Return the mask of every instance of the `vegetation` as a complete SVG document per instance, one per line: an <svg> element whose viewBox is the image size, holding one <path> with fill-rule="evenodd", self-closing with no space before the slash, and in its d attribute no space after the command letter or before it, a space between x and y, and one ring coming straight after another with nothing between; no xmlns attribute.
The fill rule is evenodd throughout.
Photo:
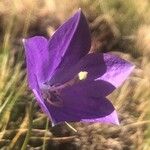
<svg viewBox="0 0 150 150"><path fill-rule="evenodd" d="M50 149L80 149L85 150L92 149L103 150L107 149L114 150L149 150L150 144L150 89L150 15L150 0L125 0L127 1L121 0L62 0L61 2L58 0L42 0L38 1L22 0L14 0L12 1L4 0L0 2L0 149L26 150L27 149L43 150ZM92 124L72 123L71 124L77 131L72 130L68 125L62 124L52 128L51 124L45 115L41 111L39 107L35 102L34 98L27 86L25 66L24 55L24 51L22 45L22 38L37 35L51 36L57 27L76 11L80 7L88 18L93 39L91 51L101 51L103 52L110 51L136 64L136 68L130 78L125 82L123 86L110 95L114 105L118 111L121 124L120 126L104 125L97 123Z"/></svg>

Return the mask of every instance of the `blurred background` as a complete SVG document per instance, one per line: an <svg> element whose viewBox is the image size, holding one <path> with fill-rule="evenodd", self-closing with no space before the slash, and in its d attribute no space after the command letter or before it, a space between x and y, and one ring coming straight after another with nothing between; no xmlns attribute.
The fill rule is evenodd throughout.
<svg viewBox="0 0 150 150"><path fill-rule="evenodd" d="M5 150L80 150L150 150L150 0L70 0L12 0L1 0L0 3L0 149ZM41 111L34 98L27 86L25 66L25 60L24 51L22 43L22 39L36 35L51 36L62 23L76 12L80 7L86 16L89 24L92 36L92 44L91 51L95 51L106 52L111 51L117 55L136 64L135 70L123 86L113 92L109 97L118 112L121 126L105 125L98 123L70 123L77 131L76 133L72 128L65 124L58 125L52 128L51 123Z"/></svg>

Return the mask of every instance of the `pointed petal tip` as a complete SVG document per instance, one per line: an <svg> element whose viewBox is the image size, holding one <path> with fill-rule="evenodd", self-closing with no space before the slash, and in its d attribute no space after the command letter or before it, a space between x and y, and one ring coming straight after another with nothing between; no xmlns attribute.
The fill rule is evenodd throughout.
<svg viewBox="0 0 150 150"><path fill-rule="evenodd" d="M79 14L83 14L84 15L81 8L79 8L78 11Z"/></svg>
<svg viewBox="0 0 150 150"><path fill-rule="evenodd" d="M51 126L53 127L57 125L58 124L55 124L51 119Z"/></svg>
<svg viewBox="0 0 150 150"><path fill-rule="evenodd" d="M122 84L128 77L132 72L135 67L135 65L131 62L130 62L127 60L123 59L116 55L112 54L108 52L109 53L104 53L104 61L107 69L105 73L99 78L106 81L110 83L116 87L117 88L122 85Z"/></svg>
<svg viewBox="0 0 150 150"><path fill-rule="evenodd" d="M120 122L119 121L114 124L119 126L120 124Z"/></svg>
<svg viewBox="0 0 150 150"><path fill-rule="evenodd" d="M78 8L78 9L74 15L77 15L77 13L79 17L84 16L85 18L85 16L81 8Z"/></svg>
<svg viewBox="0 0 150 150"><path fill-rule="evenodd" d="M107 116L99 118L91 119L82 119L81 122L92 122L99 123L97 122L101 123L108 124L120 125L118 118L118 116L116 111L115 109L112 113Z"/></svg>
<svg viewBox="0 0 150 150"><path fill-rule="evenodd" d="M65 121L58 121L58 122L51 118L50 119L52 128L53 127L54 127L60 124L65 123Z"/></svg>
<svg viewBox="0 0 150 150"><path fill-rule="evenodd" d="M119 118L118 120L118 115L116 110L114 110L110 115L111 118L112 116L112 120L113 121L109 122L115 125L120 125Z"/></svg>
<svg viewBox="0 0 150 150"><path fill-rule="evenodd" d="M80 120L76 121L78 120L72 121L70 122L80 122L87 123L85 122L94 123L98 123L107 124L111 124L119 126L120 124L116 110L115 109L112 113L104 117L99 118L87 119L82 119L79 121ZM67 121L68 123L68 120L61 121L57 121L53 118L50 118L52 124L52 128L53 127L62 123L66 122Z"/></svg>
<svg viewBox="0 0 150 150"><path fill-rule="evenodd" d="M25 44L26 39L23 38L22 41L23 44Z"/></svg>
<svg viewBox="0 0 150 150"><path fill-rule="evenodd" d="M120 124L119 119L118 121L118 117L112 124L119 126Z"/></svg>
<svg viewBox="0 0 150 150"><path fill-rule="evenodd" d="M136 67L134 63L126 59L122 59L121 57L120 59L124 60L129 66L131 69L134 69ZM118 57L119 58L119 57Z"/></svg>
<svg viewBox="0 0 150 150"><path fill-rule="evenodd" d="M135 68L136 67L132 62L128 62L128 67L129 65L128 70L128 75L130 75Z"/></svg>
<svg viewBox="0 0 150 150"><path fill-rule="evenodd" d="M132 63L130 61L131 69L131 70L135 69L136 66Z"/></svg>
<svg viewBox="0 0 150 150"><path fill-rule="evenodd" d="M37 35L35 36L30 37L26 38L23 38L22 40L23 44L25 42L31 41L31 39L34 43L34 41L42 39L43 40L47 40L47 38L43 36Z"/></svg>
<svg viewBox="0 0 150 150"><path fill-rule="evenodd" d="M25 42L25 39L23 37L22 42Z"/></svg>

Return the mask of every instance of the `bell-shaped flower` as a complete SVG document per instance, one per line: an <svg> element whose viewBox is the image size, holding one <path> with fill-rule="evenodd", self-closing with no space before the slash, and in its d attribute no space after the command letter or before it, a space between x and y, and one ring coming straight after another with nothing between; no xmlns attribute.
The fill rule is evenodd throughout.
<svg viewBox="0 0 150 150"><path fill-rule="evenodd" d="M24 39L24 43L27 67L27 71L29 87L31 88L36 98L38 103L42 109L48 116L51 120L54 125L61 122L68 121L97 122L110 123L118 124L118 118L115 109L110 101L106 97L115 89L119 87L127 78L133 69L134 65L120 58L109 53L89 53L91 45L91 38L89 28L86 19L80 9L78 12L61 26L58 29L50 39L40 36L36 36L28 39Z"/></svg>

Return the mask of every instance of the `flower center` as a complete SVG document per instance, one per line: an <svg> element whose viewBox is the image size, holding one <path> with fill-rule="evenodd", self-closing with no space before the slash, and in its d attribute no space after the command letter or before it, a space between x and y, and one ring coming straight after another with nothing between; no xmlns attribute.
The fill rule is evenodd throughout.
<svg viewBox="0 0 150 150"><path fill-rule="evenodd" d="M60 96L60 94L61 90L65 88L73 85L78 82L82 80L84 80L88 77L87 76L88 73L84 71L84 72L82 71L80 72L72 79L61 85L53 86L47 85L49 84L44 84L44 87L42 89L42 95L45 101L49 102L48 103L57 107L61 107L63 104L63 102Z"/></svg>
<svg viewBox="0 0 150 150"><path fill-rule="evenodd" d="M57 107L61 107L63 105L62 100L58 91L56 90L51 90L51 88L49 87L42 89L42 95L45 101L46 101L50 104Z"/></svg>

